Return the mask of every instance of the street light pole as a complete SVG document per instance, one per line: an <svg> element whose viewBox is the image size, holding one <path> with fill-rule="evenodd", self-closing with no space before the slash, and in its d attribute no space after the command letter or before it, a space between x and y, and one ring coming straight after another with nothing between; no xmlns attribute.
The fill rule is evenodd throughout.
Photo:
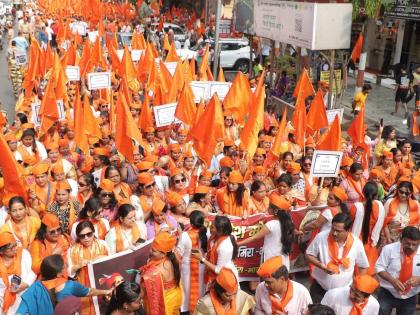
<svg viewBox="0 0 420 315"><path fill-rule="evenodd" d="M215 34L214 45L213 66L213 78L217 78L218 69L219 63L220 47L219 47L220 27L220 20L222 5L221 0L217 0L217 4L215 20Z"/></svg>

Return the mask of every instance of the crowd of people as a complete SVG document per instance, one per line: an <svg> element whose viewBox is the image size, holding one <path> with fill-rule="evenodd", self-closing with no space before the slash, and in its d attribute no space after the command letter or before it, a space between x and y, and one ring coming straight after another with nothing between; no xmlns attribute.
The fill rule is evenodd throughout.
<svg viewBox="0 0 420 315"><path fill-rule="evenodd" d="M314 152L325 140L334 124L314 130L308 119L315 102L323 102L326 84L320 81L317 96L310 83L298 80L296 113L301 100L309 126L302 139L302 125L293 117L289 123L271 107L264 109L264 71L259 71L249 80L239 73L223 103L215 96L196 105L188 84L190 80L212 81L207 47L197 62L177 59L174 34L162 32L161 21L146 20L143 32L135 21L113 15L104 21L73 14L65 18L47 10L43 0L38 6L29 2L20 13L18 40L11 38L11 50L21 49L28 54L28 60L15 91L18 99L14 119L7 119L2 113L0 143L2 148L0 215L0 314L95 314L94 297L99 296L100 311L109 314L195 314L199 315L246 314L332 315L379 314L415 314L420 287L420 211L418 202L420 182L410 141L397 142L395 127L381 125L376 140L367 136L362 122L366 97L371 87L365 87L355 102L355 119L347 138L338 137L339 149L343 154L338 177L315 178L311 172ZM112 284L106 289L95 289L88 272L89 265L97 260L140 247L146 242L152 242L147 264L137 267L137 278L110 277ZM242 281L236 262L239 246L246 246L262 239L261 262L252 281ZM212 24L203 28L187 10L173 8L160 17L174 17L191 28L188 40L201 43L212 31ZM230 219L245 219L262 213L267 215L258 232L238 241ZM152 106L178 101L176 116L181 122L158 127L152 114ZM298 244L308 263L310 288L292 271L291 253ZM90 90L86 80L88 72L111 71L110 89ZM144 49L141 59L134 62L116 38L117 31L132 31L132 49ZM80 66L80 82L66 80L65 66ZM163 61L156 66L155 59L178 62L177 70L168 78ZM262 107L260 125L249 126L255 117L246 117L259 103ZM292 210L307 211L301 223L295 221ZM149 11L160 13L157 1L147 2ZM92 44L87 28L99 31ZM65 114L58 116L57 101L61 99ZM135 7L128 5L116 7L131 14ZM125 55L120 59L114 52L120 47ZM417 120L412 119L412 129L418 131ZM218 81L224 81L223 71L219 71Z"/></svg>

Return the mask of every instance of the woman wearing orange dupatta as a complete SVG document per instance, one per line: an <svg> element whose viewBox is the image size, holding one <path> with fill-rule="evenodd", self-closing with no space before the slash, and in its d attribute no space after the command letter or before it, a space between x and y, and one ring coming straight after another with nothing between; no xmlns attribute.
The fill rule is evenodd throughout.
<svg viewBox="0 0 420 315"><path fill-rule="evenodd" d="M357 236L362 240L367 257L369 261L368 275L375 275L375 264L379 256L379 252L377 248L385 217L385 210L382 203L376 200L378 193L378 185L374 182L367 182L363 189L363 192L365 201L356 203L353 206L350 210L350 216L353 220L352 233Z"/></svg>
<svg viewBox="0 0 420 315"><path fill-rule="evenodd" d="M150 315L178 315L182 303L183 295L180 283L181 277L179 263L173 251L177 241L176 238L167 232L159 232L156 236L153 242L149 261L146 265L140 268L142 285L145 291L145 303L146 313Z"/></svg>
<svg viewBox="0 0 420 315"><path fill-rule="evenodd" d="M106 168L105 173L105 178L111 180L114 184L114 194L117 201L119 205L126 203L129 203L130 197L132 194L132 192L128 184L121 181L121 176L120 172L117 167L111 165Z"/></svg>
<svg viewBox="0 0 420 315"><path fill-rule="evenodd" d="M67 259L68 261L68 272L69 276L76 278L79 283L86 286L90 283L89 280L87 266L88 263L103 257L109 255L109 251L105 241L99 240L94 236L94 228L91 222L87 221L81 221L76 228L76 233L78 240L72 245L68 251ZM82 298L82 315L94 315L95 313L92 300L89 298Z"/></svg>
<svg viewBox="0 0 420 315"><path fill-rule="evenodd" d="M67 251L70 245L70 241L68 236L62 234L59 220L54 214L50 213L46 213L43 218L41 226L37 234L36 238L32 244L30 252L32 257L32 269L38 276L40 273L40 269L41 263L45 257L52 255L57 254L61 255L66 263L67 265Z"/></svg>
<svg viewBox="0 0 420 315"><path fill-rule="evenodd" d="M28 251L20 247L18 247L13 235L8 232L0 232L0 295L2 302L0 314L15 314L20 303L20 295L35 281L36 277L31 268L31 257ZM21 277L21 284L17 287L13 286L10 281L13 274Z"/></svg>
<svg viewBox="0 0 420 315"><path fill-rule="evenodd" d="M261 181L257 181L252 182L250 189L250 193L251 197L249 198L248 205L248 211L250 215L267 212L269 205L269 199L267 196L267 189L265 184Z"/></svg>
<svg viewBox="0 0 420 315"><path fill-rule="evenodd" d="M363 188L366 182L363 176L363 166L359 163L353 163L350 168L348 176L342 181L340 185L344 190L348 197L348 201L347 199L346 203L349 209L354 203L363 201L364 198L363 193Z"/></svg>
<svg viewBox="0 0 420 315"><path fill-rule="evenodd" d="M412 199L413 187L411 183L407 181L403 181L398 184L396 195L385 203L384 208L385 206L386 215L383 227L384 236L386 244L398 241L400 238L401 231L407 226L414 226L418 227L420 222L420 207L418 202L414 199Z"/></svg>
<svg viewBox="0 0 420 315"><path fill-rule="evenodd" d="M217 204L221 212L228 215L240 217L247 217L248 213L247 209L249 196L244 185L244 180L242 176L239 171L232 171L229 175L228 181L228 185L218 190L216 194L216 198Z"/></svg>
<svg viewBox="0 0 420 315"><path fill-rule="evenodd" d="M10 232L14 237L19 247L22 247L28 250L35 238L37 232L41 224L39 217L29 216L27 213L24 198L17 196L10 198L9 205L9 213L10 217L1 228L0 232Z"/></svg>
<svg viewBox="0 0 420 315"><path fill-rule="evenodd" d="M378 170L382 179L381 182L386 192L388 192L393 184L395 183L398 175L399 171L398 165L395 165L393 159L393 153L389 151L384 151L382 157L382 159L380 165L376 166L374 169Z"/></svg>
<svg viewBox="0 0 420 315"><path fill-rule="evenodd" d="M92 174L88 173L84 174L78 178L78 190L77 199L81 206L82 207L83 207L86 201L93 196L94 180Z"/></svg>

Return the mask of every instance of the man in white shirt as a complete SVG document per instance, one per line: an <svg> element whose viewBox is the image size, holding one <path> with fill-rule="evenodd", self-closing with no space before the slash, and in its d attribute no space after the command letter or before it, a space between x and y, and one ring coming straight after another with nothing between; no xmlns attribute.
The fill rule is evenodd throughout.
<svg viewBox="0 0 420 315"><path fill-rule="evenodd" d="M276 256L269 259L262 264L258 270L257 273L264 281L257 286L255 298L256 302L255 315L288 314L306 314L309 305L312 301L308 290L301 284L289 279L289 275L287 267L284 265L280 256Z"/></svg>
<svg viewBox="0 0 420 315"><path fill-rule="evenodd" d="M340 213L333 217L331 230L322 232L317 235L307 249L306 254L308 261L315 266L312 275L314 279L311 285L310 290L311 296L314 303L320 303L326 292L331 289L350 286L356 266L360 275L365 274L369 265L361 240L350 232L352 222L349 216L344 213Z"/></svg>
<svg viewBox="0 0 420 315"><path fill-rule="evenodd" d="M379 303L372 294L379 286L379 282L374 278L366 274L366 275L357 276L350 287L342 287L329 290L325 295L321 303L329 306L334 310L336 315L343 315L354 314L351 312L355 311L359 314L374 315L378 315L379 311Z"/></svg>
<svg viewBox="0 0 420 315"><path fill-rule="evenodd" d="M416 310L417 295L420 293L420 232L417 227L409 226L403 229L400 241L384 246L380 255L376 263L375 270L379 276L380 284L381 288L378 295L378 300L380 304L380 315L391 315L393 309L396 308L396 314L412 315Z"/></svg>

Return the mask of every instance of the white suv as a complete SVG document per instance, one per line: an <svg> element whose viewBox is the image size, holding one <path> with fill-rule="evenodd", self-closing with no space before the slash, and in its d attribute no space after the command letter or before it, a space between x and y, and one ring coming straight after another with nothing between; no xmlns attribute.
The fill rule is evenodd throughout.
<svg viewBox="0 0 420 315"><path fill-rule="evenodd" d="M219 40L220 46L220 66L223 68L232 68L236 70L241 71L245 73L248 72L249 68L250 48L248 39L244 38L224 38ZM183 49L177 50L177 54L183 59L187 58L190 59L194 58L197 59L197 48L194 47L189 49ZM213 48L214 46L214 41L209 42ZM254 59L254 53L252 58Z"/></svg>

